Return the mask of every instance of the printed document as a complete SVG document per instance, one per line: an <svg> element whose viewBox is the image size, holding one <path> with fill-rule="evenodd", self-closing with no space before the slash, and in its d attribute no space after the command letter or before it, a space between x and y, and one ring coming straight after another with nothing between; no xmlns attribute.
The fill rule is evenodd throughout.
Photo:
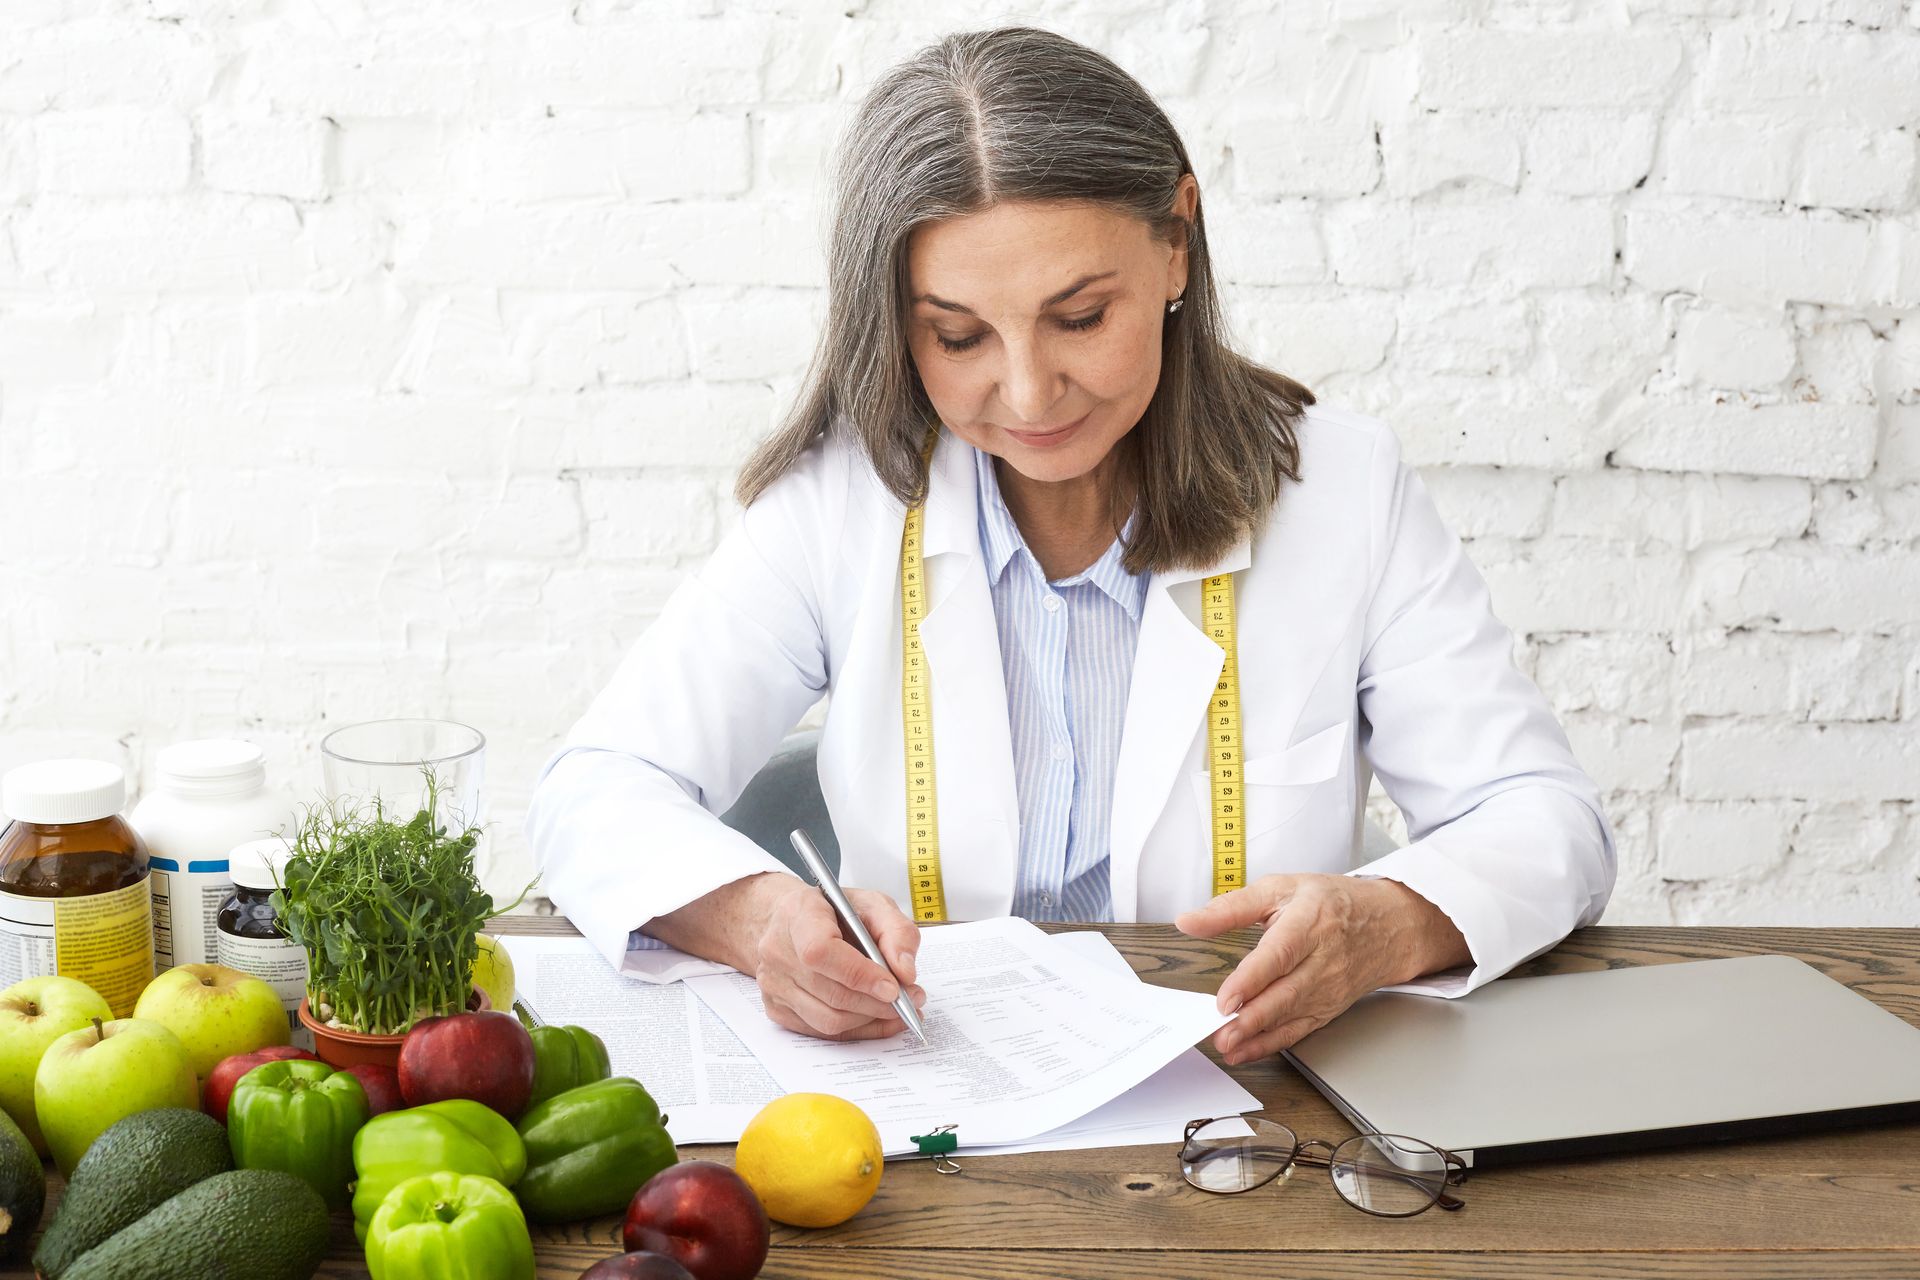
<svg viewBox="0 0 1920 1280"><path fill-rule="evenodd" d="M1231 1018L1218 1012L1212 997L1130 981L1056 943L1027 920L1005 918L942 926L923 932L916 976L929 995L924 1014L928 1045L905 1032L884 1041L830 1042L788 1031L767 1018L756 982L739 973L686 979L784 1089L835 1094L856 1103L874 1120L887 1153L913 1151L911 1136L956 1123L963 1148L1020 1142L1078 1120L1154 1075Z"/></svg>
<svg viewBox="0 0 1920 1280"><path fill-rule="evenodd" d="M1230 1116L1261 1108L1259 1100L1196 1048L1190 1048L1146 1080L1073 1122L1023 1142L964 1148L967 1154L998 1154L1170 1143L1176 1141L1187 1120ZM1140 982L1136 973L1103 932L1089 929L1046 935L1055 946L1067 949L1128 982Z"/></svg>
<svg viewBox="0 0 1920 1280"><path fill-rule="evenodd" d="M737 1141L745 1125L767 1102L786 1092L763 1068L752 1053L683 981L661 984L650 977L637 980L613 969L585 938L516 935L504 940L514 960L519 997L544 1024L585 1026L606 1042L614 1075L639 1079L667 1115L667 1129L677 1144Z"/></svg>
<svg viewBox="0 0 1920 1280"><path fill-rule="evenodd" d="M520 998L544 1023L584 1025L607 1041L614 1074L641 1079L668 1115L668 1129L678 1143L732 1143L765 1103L785 1092L742 1041L682 981L658 986L659 974L684 964L694 974L709 963L664 948L650 955L652 972L615 971L583 937L514 935L503 940L516 965ZM1257 1109L1259 1101L1196 1049L1189 1048L1141 1083L1070 1123L1012 1143L985 1143L963 1138L962 1154L994 1154L1174 1142L1185 1120ZM1067 952L1137 992L1143 984L1102 932L1085 930L1042 937L1057 950Z"/></svg>

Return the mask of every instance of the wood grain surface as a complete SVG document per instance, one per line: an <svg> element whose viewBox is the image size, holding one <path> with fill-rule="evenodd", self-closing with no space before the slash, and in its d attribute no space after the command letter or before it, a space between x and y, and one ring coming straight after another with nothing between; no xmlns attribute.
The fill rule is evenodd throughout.
<svg viewBox="0 0 1920 1280"><path fill-rule="evenodd" d="M767 1278L1102 1277L1108 1280L1263 1277L1559 1278L1564 1277L1920 1277L1920 1123L1578 1159L1557 1164L1474 1171L1462 1191L1466 1209L1396 1221L1371 1217L1343 1204L1320 1169L1238 1196L1211 1196L1185 1186L1175 1165L1176 1132L1162 1145L963 1159L965 1175L943 1178L919 1160L891 1163L875 1200L847 1225L815 1232L776 1226ZM1753 954L1794 955L1920 1027L1920 930L1602 927L1584 929L1503 979ZM1145 980L1170 987L1211 991L1245 951L1252 935L1201 942L1156 925L1112 925L1104 929ZM1273 1115L1303 1134L1337 1140L1353 1130L1283 1059L1231 1069ZM569 1278L619 1249L618 1222L606 1219L535 1232L542 1280ZM334 1280L367 1276L344 1215L336 1223L333 1254L318 1274ZM510 917L495 923L499 933L567 933L571 926L556 917ZM683 1157L731 1161L731 1147L684 1147Z"/></svg>

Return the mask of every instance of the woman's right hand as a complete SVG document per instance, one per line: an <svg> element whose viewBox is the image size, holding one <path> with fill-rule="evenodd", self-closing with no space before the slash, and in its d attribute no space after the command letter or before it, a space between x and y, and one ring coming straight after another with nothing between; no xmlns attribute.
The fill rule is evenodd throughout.
<svg viewBox="0 0 1920 1280"><path fill-rule="evenodd" d="M788 873L760 873L734 881L646 924L645 933L690 954L717 959L757 979L768 1016L781 1026L816 1037L849 1040L887 1037L905 1030L891 1003L900 989L892 974L871 960L841 928L838 917L822 892ZM885 893L849 888L847 896L918 1007L924 1008L925 993L915 982L919 929Z"/></svg>
<svg viewBox="0 0 1920 1280"><path fill-rule="evenodd" d="M767 1013L780 1026L818 1037L842 1040L885 1038L906 1029L892 1004L903 982L916 1007L924 1007L926 995L914 982L920 936L916 926L886 894L864 889L846 889L846 895L901 981L870 959L842 928L836 913L822 892L791 876L763 875L758 886L758 930L750 955Z"/></svg>

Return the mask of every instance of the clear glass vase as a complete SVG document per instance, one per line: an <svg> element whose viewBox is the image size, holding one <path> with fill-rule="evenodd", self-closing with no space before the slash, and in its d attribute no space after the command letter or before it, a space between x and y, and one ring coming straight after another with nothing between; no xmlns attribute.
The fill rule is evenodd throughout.
<svg viewBox="0 0 1920 1280"><path fill-rule="evenodd" d="M324 790L329 800L362 808L378 800L389 819L404 823L425 807L430 772L435 788L435 822L454 834L471 825L484 828L475 852L477 868L483 874L488 865L484 777L486 740L479 730L456 722L424 718L373 721L343 727L328 734L321 743Z"/></svg>

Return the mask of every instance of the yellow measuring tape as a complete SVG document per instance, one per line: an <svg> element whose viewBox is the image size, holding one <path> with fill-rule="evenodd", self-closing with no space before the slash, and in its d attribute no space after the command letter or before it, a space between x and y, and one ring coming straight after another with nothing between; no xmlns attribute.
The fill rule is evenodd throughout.
<svg viewBox="0 0 1920 1280"><path fill-rule="evenodd" d="M923 504L914 504L907 512L901 551L901 600L903 631L902 700L907 800L907 854L910 896L916 922L939 922L947 919L939 852L931 691L918 626L926 611L926 579L923 560ZM929 435L922 454L928 465L939 434L936 427Z"/></svg>
<svg viewBox="0 0 1920 1280"><path fill-rule="evenodd" d="M915 921L922 923L945 921L946 909L940 866L931 692L918 626L926 611L922 504L908 508L901 545L902 701L906 777L907 855L910 894ZM1246 884L1235 607L1231 573L1202 580L1202 617L1205 633L1225 650L1224 664L1209 704L1207 723L1208 759L1210 768L1213 893L1217 895ZM929 435L923 456L929 464L938 429Z"/></svg>
<svg viewBox="0 0 1920 1280"><path fill-rule="evenodd" d="M1207 730L1210 774L1213 889L1215 895L1245 886L1246 879L1236 627L1232 574L1222 574L1202 580L1202 618L1206 634L1224 650L1224 660L1209 707Z"/></svg>

